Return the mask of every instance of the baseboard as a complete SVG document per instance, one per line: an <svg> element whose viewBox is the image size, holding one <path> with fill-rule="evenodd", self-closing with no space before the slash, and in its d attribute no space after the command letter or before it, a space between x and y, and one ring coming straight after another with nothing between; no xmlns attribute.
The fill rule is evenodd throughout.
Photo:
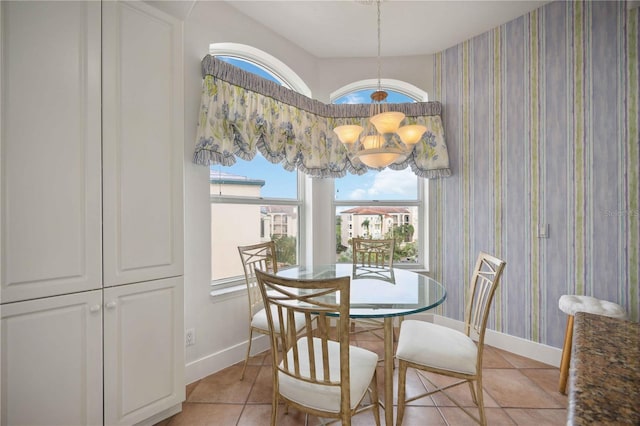
<svg viewBox="0 0 640 426"><path fill-rule="evenodd" d="M485 336L485 343L491 346L525 357L556 367L560 367L562 349L553 347L514 336L488 329ZM433 314L429 314L432 318L428 319L424 319L447 327L459 330L463 330L463 322L438 315Z"/></svg>
<svg viewBox="0 0 640 426"><path fill-rule="evenodd" d="M488 345L556 367L560 366L561 349L534 342L514 336L491 330L487 330L485 341ZM236 345L186 364L185 369L185 384L189 384L208 376L243 360L246 352L246 343ZM434 323L458 330L463 330L463 322L430 313L410 315L410 318ZM252 348L252 354L263 352L269 348L269 341L263 334L253 339Z"/></svg>
<svg viewBox="0 0 640 426"><path fill-rule="evenodd" d="M189 384L237 363L244 360L246 352L246 342L225 349L216 353L211 354L194 361L190 362L185 365L185 384ZM270 344L266 335L259 335L253 339L251 350L252 356L268 349Z"/></svg>

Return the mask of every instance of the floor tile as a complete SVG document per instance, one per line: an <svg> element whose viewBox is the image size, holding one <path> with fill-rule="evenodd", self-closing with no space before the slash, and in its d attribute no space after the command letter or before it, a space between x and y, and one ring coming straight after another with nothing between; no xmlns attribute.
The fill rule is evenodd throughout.
<svg viewBox="0 0 640 426"><path fill-rule="evenodd" d="M468 383L464 383L445 390L446 395L442 392L435 393L431 397L437 406L455 406L455 404L449 397L453 398L461 405L467 407L475 407L470 389ZM436 387L443 387L454 383L460 381L460 379L449 377L431 373L426 373L422 372L420 378L426 389L432 390ZM497 403L492 398L485 389L483 393L484 407L498 407ZM434 384L430 384L424 377L428 378Z"/></svg>
<svg viewBox="0 0 640 426"><path fill-rule="evenodd" d="M235 426L243 409L243 404L213 404L183 403L182 412L172 417L169 426Z"/></svg>
<svg viewBox="0 0 640 426"><path fill-rule="evenodd" d="M564 409L505 409L508 415L515 421L517 425L546 426L553 426L555 425L562 426L567 424L567 411Z"/></svg>
<svg viewBox="0 0 640 426"><path fill-rule="evenodd" d="M530 379L518 370L514 369L488 369L483 371L483 387L496 402L500 407L507 408L565 408Z"/></svg>
<svg viewBox="0 0 640 426"><path fill-rule="evenodd" d="M447 425L440 412L437 407L411 406L409 405L405 407L405 411L402 426L432 426ZM394 422L397 418L397 414L394 414Z"/></svg>
<svg viewBox="0 0 640 426"><path fill-rule="evenodd" d="M238 422L238 426L256 426L269 425L272 412L272 404L247 404ZM279 404L276 423L279 426L305 426L305 414L296 409L290 408L286 413L283 404ZM314 416L309 416L309 425L314 425L320 423L318 419Z"/></svg>
<svg viewBox="0 0 640 426"><path fill-rule="evenodd" d="M495 352L496 351L515 367L518 368L553 368L550 365L528 358L512 353L500 349L494 348Z"/></svg>
<svg viewBox="0 0 640 426"><path fill-rule="evenodd" d="M196 388L200 381L198 380L186 386L185 395L186 395L186 399L188 400L191 394L195 388Z"/></svg>
<svg viewBox="0 0 640 426"><path fill-rule="evenodd" d="M254 403L271 404L272 400L273 382L273 376L271 366L262 366L249 395L247 402L250 403Z"/></svg>
<svg viewBox="0 0 640 426"><path fill-rule="evenodd" d="M239 380L241 371L241 366L236 365L201 380L191 393L188 402L229 403L236 403L243 404L246 402L255 380L257 373L263 367L255 366L248 366L246 372L244 380Z"/></svg>
<svg viewBox="0 0 640 426"><path fill-rule="evenodd" d="M503 352L493 348L485 345L483 352L483 368L517 368L512 364L503 356Z"/></svg>
<svg viewBox="0 0 640 426"><path fill-rule="evenodd" d="M567 397L556 391L559 372L557 368L486 345L483 360L483 383L486 412L489 425L519 425L550 426L566 424L567 406ZM250 357L244 381L239 380L244 360L230 367L186 386L187 401L183 405L182 412L154 426L206 426L211 425L264 426L270 423L272 383L271 369L272 359L270 350ZM406 408L404 426L463 426L475 423L441 393L409 403ZM286 414L282 403L278 409L277 426L304 426L305 414L291 407ZM370 333L352 334L352 344L366 348L382 355L384 346L382 340ZM464 406L477 413L468 385L461 385L447 391ZM431 386L417 375L415 370L409 369L407 373L407 395L412 396ZM374 424L373 412L368 411L355 416L352 421L353 426L369 426ZM380 363L377 370L379 395L380 399L384 400L384 364ZM454 379L431 374L426 375L438 385L449 383ZM394 371L394 403L397 403L397 367ZM322 424L321 419L309 416L309 425ZM396 416L397 406L393 406L394 420ZM384 410L380 409L380 415L384 420Z"/></svg>
<svg viewBox="0 0 640 426"><path fill-rule="evenodd" d="M462 426L477 426L476 422L459 408L457 407L442 407L441 410L443 416L449 425ZM485 408L485 415L487 419L487 424L492 426L513 425L517 425L502 408ZM473 407L474 408L469 407L468 410L471 414L477 417L479 416L479 412L477 408Z"/></svg>
<svg viewBox="0 0 640 426"><path fill-rule="evenodd" d="M565 409L568 405L568 399L567 395L561 394L558 390L558 384L560 375L558 368L553 368L541 369L537 368L533 369L526 368L524 369L520 369L521 372L549 394Z"/></svg>

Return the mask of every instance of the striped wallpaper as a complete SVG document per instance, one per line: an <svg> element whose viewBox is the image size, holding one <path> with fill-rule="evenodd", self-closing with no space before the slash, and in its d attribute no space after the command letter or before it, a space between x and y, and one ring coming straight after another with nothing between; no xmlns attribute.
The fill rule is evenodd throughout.
<svg viewBox="0 0 640 426"><path fill-rule="evenodd" d="M629 9L625 2L597 1L557 1L436 55L435 66L435 98L441 102L453 177L432 182L435 206L435 248L432 261L434 274L448 286L448 298L441 313L454 319L463 319L464 290L479 250L487 251L508 261L500 289L497 294L489 327L508 334L557 347L561 347L566 317L557 307L561 294L586 294L620 303L633 321L639 321L640 290L639 121L639 8ZM548 223L549 238L538 238L539 227Z"/></svg>

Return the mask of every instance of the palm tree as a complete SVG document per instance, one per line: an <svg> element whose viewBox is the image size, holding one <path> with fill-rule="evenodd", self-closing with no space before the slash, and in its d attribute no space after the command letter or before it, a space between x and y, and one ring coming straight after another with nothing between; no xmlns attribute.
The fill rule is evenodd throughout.
<svg viewBox="0 0 640 426"><path fill-rule="evenodd" d="M369 232L369 229L370 223L369 219L366 219L362 222L362 226L366 229L366 233L365 236L368 236Z"/></svg>

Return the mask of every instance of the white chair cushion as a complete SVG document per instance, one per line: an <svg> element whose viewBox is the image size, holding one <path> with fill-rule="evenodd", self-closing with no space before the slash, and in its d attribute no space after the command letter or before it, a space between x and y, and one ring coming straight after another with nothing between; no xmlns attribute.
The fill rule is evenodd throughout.
<svg viewBox="0 0 640 426"><path fill-rule="evenodd" d="M279 391L285 397L297 403L310 408L336 413L340 412L340 387L324 385L297 380L279 371ZM358 347L350 346L350 391L351 409L355 408L363 397L371 381L378 362L377 354ZM332 381L339 382L340 378L340 347L338 342L329 341L328 354L330 361L330 367L329 376ZM322 381L323 375L321 344L319 339L314 338L314 349L316 365L316 374ZM300 369L302 377L310 377L310 370L307 355L300 355ZM297 344L299 352L306 354L308 350L307 337L300 338ZM290 349L287 355L289 360L289 367L293 369L293 353Z"/></svg>
<svg viewBox="0 0 640 426"><path fill-rule="evenodd" d="M474 341L465 334L450 328L422 321L412 320L402 321L396 354L398 359L422 365L465 374L476 374L477 347Z"/></svg>
<svg viewBox="0 0 640 426"><path fill-rule="evenodd" d="M263 330L267 333L269 332L268 322L265 309L262 309L253 316L251 323L251 327L257 328ZM305 324L305 319L303 313L295 313L294 316L295 320L296 330L301 329ZM276 329L279 329L279 323L277 311L277 307L272 306L272 310L274 313L274 325Z"/></svg>
<svg viewBox="0 0 640 426"><path fill-rule="evenodd" d="M594 297L581 295L562 295L559 300L559 309L563 312L569 315L574 315L578 312L583 312L621 319L626 319L627 315L625 310L618 304L608 301L598 299Z"/></svg>

